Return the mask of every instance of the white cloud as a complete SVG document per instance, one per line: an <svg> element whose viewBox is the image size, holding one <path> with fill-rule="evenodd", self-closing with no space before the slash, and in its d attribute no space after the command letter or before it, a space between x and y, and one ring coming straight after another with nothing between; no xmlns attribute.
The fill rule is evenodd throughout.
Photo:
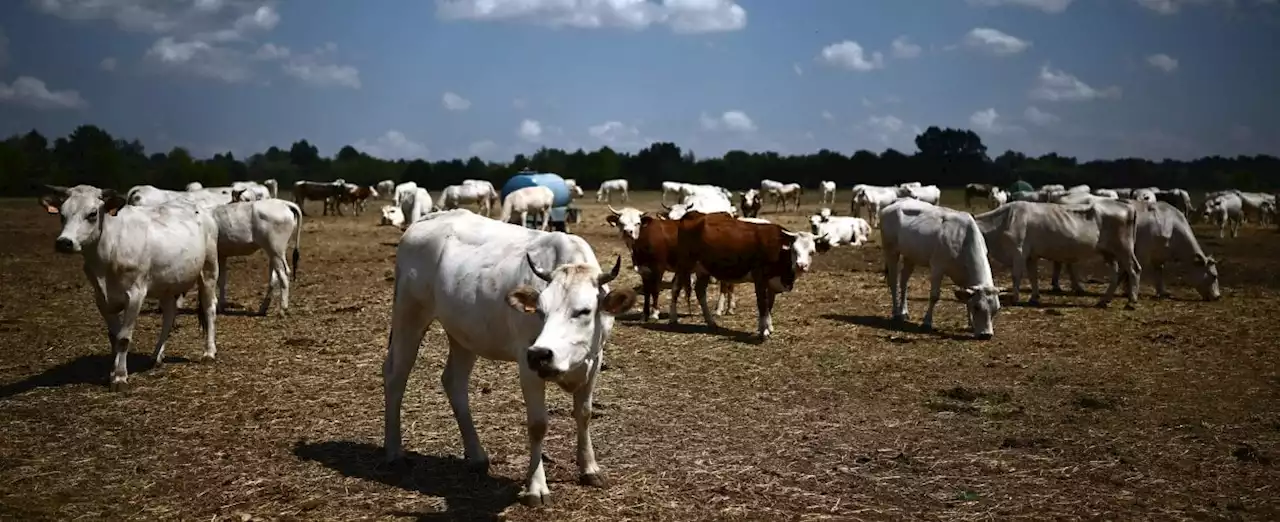
<svg viewBox="0 0 1280 522"><path fill-rule="evenodd" d="M1061 70L1053 70L1047 65L1042 66L1037 78L1037 86L1032 89L1029 94L1032 99L1055 102L1062 101L1085 101L1101 99L1115 99L1122 97L1122 89L1117 86L1112 86L1101 89L1095 89L1072 75Z"/></svg>
<svg viewBox="0 0 1280 522"><path fill-rule="evenodd" d="M639 132L636 127L626 125L618 121L608 121L603 123L589 127L588 132L591 136L603 142L612 144L638 137Z"/></svg>
<svg viewBox="0 0 1280 522"><path fill-rule="evenodd" d="M1001 122L999 114L993 107L975 112L969 118L970 125L981 131L993 134L1000 134L1021 132L1025 129L1014 125L1008 125Z"/></svg>
<svg viewBox="0 0 1280 522"><path fill-rule="evenodd" d="M1179 65L1178 60L1166 54L1160 53L1151 55L1146 58L1146 62L1152 67L1159 69L1166 73L1171 73L1178 69Z"/></svg>
<svg viewBox="0 0 1280 522"><path fill-rule="evenodd" d="M822 111L821 116L824 120L830 121L834 121L835 118L833 114L828 111L823 110L825 111Z"/></svg>
<svg viewBox="0 0 1280 522"><path fill-rule="evenodd" d="M918 127L909 125L899 118L893 115L872 115L862 122L855 125L855 129L863 132L884 146L908 149L914 135L920 132Z"/></svg>
<svg viewBox="0 0 1280 522"><path fill-rule="evenodd" d="M77 109L86 107L88 104L76 90L50 91L43 80L27 76L20 76L10 84L0 83L0 102L13 103L39 109Z"/></svg>
<svg viewBox="0 0 1280 522"><path fill-rule="evenodd" d="M713 117L709 116L704 113L700 115L700 121L701 125L704 130L713 131L722 129L734 132L747 133L757 130L757 126L747 114L738 110L731 110L723 113L718 117Z"/></svg>
<svg viewBox="0 0 1280 522"><path fill-rule="evenodd" d="M374 157L393 160L402 159L420 159L428 157L429 151L425 145L411 140L398 130L389 130L383 135L371 142L362 139L352 145L357 149Z"/></svg>
<svg viewBox="0 0 1280 522"><path fill-rule="evenodd" d="M474 156L484 156L492 153L497 150L497 144L491 140L482 140L470 144L468 148L469 153Z"/></svg>
<svg viewBox="0 0 1280 522"><path fill-rule="evenodd" d="M102 60L99 65L100 68L105 71L115 71L118 65L118 63L116 59L112 57L107 57Z"/></svg>
<svg viewBox="0 0 1280 522"><path fill-rule="evenodd" d="M903 35L894 39L891 44L891 56L898 59L908 59L918 57L922 51L922 47L916 44L911 43L907 36Z"/></svg>
<svg viewBox="0 0 1280 522"><path fill-rule="evenodd" d="M333 63L331 56L337 51L337 44L328 41L323 47L318 48L310 53L302 54L290 53L292 57L282 66L282 70L288 75L306 83L321 87L342 87L354 89L360 89L362 85L358 68L352 66Z"/></svg>
<svg viewBox="0 0 1280 522"><path fill-rule="evenodd" d="M677 33L698 33L736 31L745 28L747 21L747 11L733 0L662 0L658 2L641 0L438 0L437 5L437 17L448 20L498 21L507 20L557 27L597 28L614 27L638 30L655 25L664 25Z"/></svg>
<svg viewBox="0 0 1280 522"><path fill-rule="evenodd" d="M793 63L793 69L794 73L798 76L802 76L803 74L803 70L800 64L798 63Z"/></svg>
<svg viewBox="0 0 1280 522"><path fill-rule="evenodd" d="M542 138L544 131L541 123L535 120L526 119L521 122L516 134L522 139L529 142L537 142Z"/></svg>
<svg viewBox="0 0 1280 522"><path fill-rule="evenodd" d="M873 52L868 56L863 49L857 42L846 40L826 46L820 53L819 59L832 66L862 72L883 68L883 55L879 52Z"/></svg>
<svg viewBox="0 0 1280 522"><path fill-rule="evenodd" d="M965 35L964 41L966 45L999 56L1007 56L1020 53L1031 46L1032 42L1018 38L995 29L983 27L973 29Z"/></svg>
<svg viewBox="0 0 1280 522"><path fill-rule="evenodd" d="M146 57L162 65L185 71L199 76L216 79L229 83L238 83L246 80L251 76L251 72L237 53L231 50L213 45L200 40L179 41L170 36L165 36L153 43L146 53Z"/></svg>
<svg viewBox="0 0 1280 522"><path fill-rule="evenodd" d="M1009 5L1037 9L1046 13L1055 14L1064 12L1074 0L968 0L969 5L991 7Z"/></svg>
<svg viewBox="0 0 1280 522"><path fill-rule="evenodd" d="M264 43L253 55L253 59L268 61L288 58L291 54L291 50L283 46L278 46L272 43Z"/></svg>
<svg viewBox="0 0 1280 522"><path fill-rule="evenodd" d="M465 111L470 108L472 102L453 92L445 92L442 97L442 104L445 109L452 111Z"/></svg>
<svg viewBox="0 0 1280 522"><path fill-rule="evenodd" d="M1056 123L1061 120L1058 116L1041 110L1034 106L1028 106L1024 112L1024 117L1030 122L1036 125L1043 126L1048 126Z"/></svg>

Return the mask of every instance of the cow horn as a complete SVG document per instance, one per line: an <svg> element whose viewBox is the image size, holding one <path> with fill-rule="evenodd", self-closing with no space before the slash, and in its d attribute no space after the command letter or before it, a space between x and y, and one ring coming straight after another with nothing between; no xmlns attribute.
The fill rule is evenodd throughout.
<svg viewBox="0 0 1280 522"><path fill-rule="evenodd" d="M620 212L619 211L614 209L611 205L607 205L608 210L614 215L616 216L620 214Z"/></svg>
<svg viewBox="0 0 1280 522"><path fill-rule="evenodd" d="M614 268L608 273L603 273L598 277L597 284L599 286L609 283L619 275L621 266L621 256L619 253L616 258Z"/></svg>
<svg viewBox="0 0 1280 522"><path fill-rule="evenodd" d="M799 233L790 231L784 228L780 230L785 234L792 238L799 237Z"/></svg>
<svg viewBox="0 0 1280 522"><path fill-rule="evenodd" d="M532 272L541 279L547 282L551 282L552 278L550 274L539 267L532 258L530 253L526 252L526 257L527 263Z"/></svg>
<svg viewBox="0 0 1280 522"><path fill-rule="evenodd" d="M47 190L54 193L64 196L69 192L69 188L64 186L54 185L48 184L44 184L43 187Z"/></svg>
<svg viewBox="0 0 1280 522"><path fill-rule="evenodd" d="M665 210L670 211L671 209L672 208L664 203L666 202L660 202L660 204Z"/></svg>

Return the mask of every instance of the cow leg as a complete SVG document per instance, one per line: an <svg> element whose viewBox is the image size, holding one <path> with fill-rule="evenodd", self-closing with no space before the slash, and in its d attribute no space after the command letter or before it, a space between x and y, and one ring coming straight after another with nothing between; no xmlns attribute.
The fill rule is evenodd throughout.
<svg viewBox="0 0 1280 522"><path fill-rule="evenodd" d="M282 255L272 255L269 261L269 281L266 293L259 307L258 315L262 316L266 316L272 297L273 292L278 286L281 294L280 314L283 316L287 313L288 301L288 291L289 287L287 263Z"/></svg>
<svg viewBox="0 0 1280 522"><path fill-rule="evenodd" d="M758 334L762 342L768 339L772 334L772 321L771 312L776 296L774 292L768 288L768 281L758 281L756 284L756 289L758 313Z"/></svg>
<svg viewBox="0 0 1280 522"><path fill-rule="evenodd" d="M1164 278L1164 263L1157 263L1152 266L1154 273L1156 296L1159 298L1168 298L1172 296L1167 291Z"/></svg>
<svg viewBox="0 0 1280 522"><path fill-rule="evenodd" d="M641 276L642 288L644 296L642 315L644 321L655 321L659 319L657 299L660 289L661 274L657 274L652 270L647 268L643 268L639 270Z"/></svg>
<svg viewBox="0 0 1280 522"><path fill-rule="evenodd" d="M388 350L383 369L384 387L384 438L385 458L389 463L403 458L401 426L401 406L408 377L416 361L417 353L427 329L434 319L434 310L432 304L413 300L407 292L398 292L393 306L391 330L388 343Z"/></svg>
<svg viewBox="0 0 1280 522"><path fill-rule="evenodd" d="M544 231L550 231L550 208L545 209L541 212L542 218L542 223L540 229Z"/></svg>
<svg viewBox="0 0 1280 522"><path fill-rule="evenodd" d="M1114 258L1107 257L1106 261L1111 273L1108 285L1102 296L1095 306L1101 308L1107 307L1113 298L1115 292L1119 286L1121 274L1121 268Z"/></svg>
<svg viewBox="0 0 1280 522"><path fill-rule="evenodd" d="M1057 293L1064 293L1060 284L1060 276L1063 264L1057 261L1053 261L1052 264L1051 291Z"/></svg>
<svg viewBox="0 0 1280 522"><path fill-rule="evenodd" d="M469 401L468 384L477 356L460 345L452 336L448 336L449 350L444 369L441 375L441 383L447 396L461 435L464 451L464 456L470 467L477 471L487 473L489 462L488 456L482 446L475 428Z"/></svg>
<svg viewBox="0 0 1280 522"><path fill-rule="evenodd" d="M1081 283L1077 265L1073 263L1066 263L1066 268L1071 284L1073 295L1081 296L1086 294L1086 290Z"/></svg>
<svg viewBox="0 0 1280 522"><path fill-rule="evenodd" d="M1135 255L1131 253L1127 259L1120 260L1119 267L1125 270L1127 277L1126 296L1127 302L1124 309L1131 310L1136 309L1142 268Z"/></svg>
<svg viewBox="0 0 1280 522"><path fill-rule="evenodd" d="M594 375L586 384L578 388L573 395L574 408L573 415L576 424L577 446L577 460L580 484L595 487L607 487L607 482L601 473L595 456L593 444L590 433L590 425L593 411Z"/></svg>
<svg viewBox="0 0 1280 522"><path fill-rule="evenodd" d="M1031 292L1031 296L1029 300L1029 305L1038 306L1041 304L1040 297L1040 291L1038 281L1038 265L1039 257L1029 256L1025 260L1027 275L1030 281Z"/></svg>
<svg viewBox="0 0 1280 522"><path fill-rule="evenodd" d="M216 309L220 301L217 296L215 287L218 277L222 272L224 264L218 263L217 258L207 258L197 282L197 297L199 305L198 313L205 338L205 350L202 356L202 360L213 360L216 356L216 330L215 326L216 316Z"/></svg>
<svg viewBox="0 0 1280 522"><path fill-rule="evenodd" d="M926 312L921 323L921 328L927 331L933 329L933 314L937 303L940 299L942 282L945 275L945 271L942 265L931 265L930 282L930 291L929 300Z"/></svg>
<svg viewBox="0 0 1280 522"><path fill-rule="evenodd" d="M710 281L710 276L701 274L698 274L694 286L694 290L706 325L711 329L717 328L714 318L707 303L707 291Z"/></svg>
<svg viewBox="0 0 1280 522"><path fill-rule="evenodd" d="M217 279L217 285L218 289L216 311L220 313L225 311L228 303L226 296L227 281L229 272L227 262L227 258L220 257L218 261L219 271Z"/></svg>
<svg viewBox="0 0 1280 522"><path fill-rule="evenodd" d="M174 297L164 297L159 300L159 306L162 313L162 322L156 345L153 354L154 363L157 368L163 365L164 352L168 338L172 330L176 316L177 310L176 296Z"/></svg>
<svg viewBox="0 0 1280 522"><path fill-rule="evenodd" d="M668 324L673 325L678 324L678 312L677 308L680 283L683 280L680 273L673 273L672 287L672 291L670 299L669 308Z"/></svg>
<svg viewBox="0 0 1280 522"><path fill-rule="evenodd" d="M519 500L524 504L531 507L546 506L551 503L551 496L546 480L542 456L548 424L548 419L545 401L545 384L526 364L520 364L520 382L526 407L529 448L529 461L524 489L519 493Z"/></svg>
<svg viewBox="0 0 1280 522"><path fill-rule="evenodd" d="M734 315L734 284L721 282L719 286L719 295L716 315Z"/></svg>
<svg viewBox="0 0 1280 522"><path fill-rule="evenodd" d="M114 356L114 367L111 374L110 389L114 391L128 391L128 382L127 357L131 342L132 335L144 302L146 293L145 289L136 288L128 293L128 301L121 314L120 325L112 341Z"/></svg>

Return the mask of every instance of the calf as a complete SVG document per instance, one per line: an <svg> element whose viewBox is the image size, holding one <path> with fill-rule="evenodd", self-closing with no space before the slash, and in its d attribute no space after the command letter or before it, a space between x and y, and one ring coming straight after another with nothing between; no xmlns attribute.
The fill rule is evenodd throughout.
<svg viewBox="0 0 1280 522"><path fill-rule="evenodd" d="M300 257L301 209L297 204L279 199L268 199L260 201L231 203L213 209L213 216L218 228L218 240L217 253L220 270L218 276L218 307L221 312L227 304L226 289L229 270L226 260L231 257L249 256L261 249L269 259L269 273L267 290L258 310L258 315L266 315L274 291L278 287L280 291L280 315L285 316L288 312L290 281L295 277ZM295 244L292 252L292 271L285 257L291 235Z"/></svg>
<svg viewBox="0 0 1280 522"><path fill-rule="evenodd" d="M881 210L891 204L898 199L897 193L898 187L883 187L859 184L854 186L851 207L851 214L856 217L860 217L865 208L868 220L873 227L878 225Z"/></svg>
<svg viewBox="0 0 1280 522"><path fill-rule="evenodd" d="M999 289L995 287L987 255L986 240L971 214L932 205L918 200L906 199L890 205L882 211L881 240L884 253L886 282L890 290L894 321L908 320L907 293L909 280L916 264L930 267L930 289L929 304L921 324L922 329L931 330L934 310L940 298L943 278L948 276L956 286L953 292L956 299L965 303L970 328L977 338L985 340L992 338L994 318L1000 309Z"/></svg>
<svg viewBox="0 0 1280 522"><path fill-rule="evenodd" d="M598 189L596 199L597 202L607 201L608 203L612 203L612 197L615 192L621 192L622 201L625 203L629 201L628 182L626 179L613 179L602 182Z"/></svg>
<svg viewBox="0 0 1280 522"><path fill-rule="evenodd" d="M808 270L815 247L813 237L806 233L793 233L775 224L759 224L742 221L722 213L706 214L694 213L679 222L673 281L687 281L691 274L698 275L694 288L707 326L713 329L717 327L706 300L706 291L712 277L719 281L723 290L726 284L736 284L750 281L755 284L758 314L758 334L762 342L773 333L771 312L776 294L791 291L798 275ZM675 325L678 320L673 299L668 322Z"/></svg>
<svg viewBox="0 0 1280 522"><path fill-rule="evenodd" d="M1133 309L1137 301L1137 288L1141 266L1134 252L1137 218L1145 207L1115 200L1097 199L1090 203L1074 205L1014 202L975 217L993 257L1013 270L1013 301L1017 304L1021 279L1029 273L1031 281L1031 304L1039 305L1038 258L1067 263L1080 261L1101 254L1113 270L1110 284L1098 302L1099 307L1106 307L1113 298L1123 272L1127 279L1127 309Z"/></svg>
<svg viewBox="0 0 1280 522"><path fill-rule="evenodd" d="M519 226L527 226L527 218L530 213L541 214L541 225L539 229L549 232L550 212L554 202L554 194L550 188L539 186L532 186L518 189L508 194L503 202L500 221L508 224L515 213L519 215Z"/></svg>
<svg viewBox="0 0 1280 522"><path fill-rule="evenodd" d="M215 285L219 270L217 246L218 230L211 213L191 205L166 205L158 207L141 207L126 205L126 200L115 192L82 185L67 192L65 196L45 196L40 200L48 213L61 215L63 225L55 244L55 251L66 254L82 253L85 273L93 292L98 309L106 323L115 362L110 378L112 391L123 391L128 389L127 356L144 299L150 296L159 299L162 315L161 329L154 352L155 364L162 366L165 346L176 317L178 296L193 286L198 288L200 306L199 319L205 334L204 359L215 359Z"/></svg>
<svg viewBox="0 0 1280 522"><path fill-rule="evenodd" d="M788 200L792 200L794 204L793 209L798 210L803 189L801 185L797 183L788 183L775 188L769 193L775 204L775 212L778 212L778 204L781 203L781 211L785 212L787 209L786 205Z"/></svg>
<svg viewBox="0 0 1280 522"><path fill-rule="evenodd" d="M821 197L822 205L828 205L826 204L834 205L836 196L836 183L833 181L820 181Z"/></svg>
<svg viewBox="0 0 1280 522"><path fill-rule="evenodd" d="M395 288L387 356L383 369L386 458L391 461L402 459L401 408L407 382L428 327L438 321L450 346L441 381L459 428L466 460L475 468L487 472L489 460L474 426L468 394L468 382L477 358L516 363L527 416L526 426L530 447L528 466L519 500L530 506L543 506L552 501L542 462L549 419L545 399L546 383L553 383L573 395L572 415L577 427L577 464L580 483L598 487L606 485L596 461L590 431L593 397L605 345L611 335L615 315L625 312L635 303L635 293L628 289L610 289L608 284L619 275L620 259L609 273L602 272L590 244L578 236L525 229L483 217L464 209L434 214L407 229L397 249Z"/></svg>

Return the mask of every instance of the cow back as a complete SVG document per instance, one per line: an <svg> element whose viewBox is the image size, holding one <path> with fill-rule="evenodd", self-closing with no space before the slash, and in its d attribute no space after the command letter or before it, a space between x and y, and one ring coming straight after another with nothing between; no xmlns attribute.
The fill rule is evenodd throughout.
<svg viewBox="0 0 1280 522"><path fill-rule="evenodd" d="M744 222L723 213L704 214L692 213L679 222L677 254L677 264L681 271L692 271L699 265L716 279L727 281L740 281L755 273L768 277L781 276L787 288L794 282L794 272L791 268L791 256L784 256L783 245L789 242L779 225Z"/></svg>

